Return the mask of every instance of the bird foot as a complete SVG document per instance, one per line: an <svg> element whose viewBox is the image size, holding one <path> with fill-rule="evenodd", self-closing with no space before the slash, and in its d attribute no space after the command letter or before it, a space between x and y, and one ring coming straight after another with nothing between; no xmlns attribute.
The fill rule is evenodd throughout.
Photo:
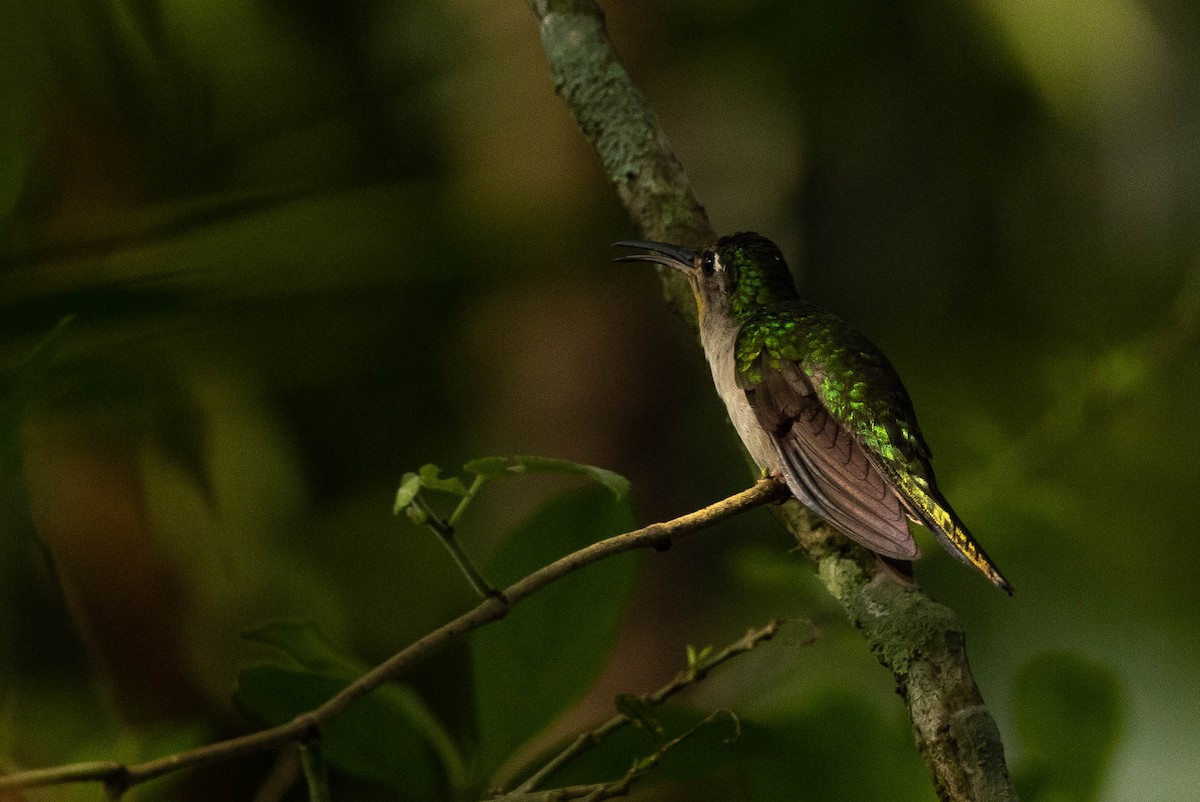
<svg viewBox="0 0 1200 802"><path fill-rule="evenodd" d="M788 487L785 475L780 469L770 469L764 468L760 470L760 480L764 481L768 480L776 482L784 487ZM789 494L773 503L777 505L780 505L792 499L793 495L789 491Z"/></svg>

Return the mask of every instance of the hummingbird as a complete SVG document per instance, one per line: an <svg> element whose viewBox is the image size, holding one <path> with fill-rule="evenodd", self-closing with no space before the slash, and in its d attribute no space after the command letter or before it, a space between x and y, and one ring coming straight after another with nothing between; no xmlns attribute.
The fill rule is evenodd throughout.
<svg viewBox="0 0 1200 802"><path fill-rule="evenodd" d="M764 235L741 231L699 250L654 241L621 241L614 245L649 251L620 257L617 261L652 262L680 271L688 280L697 302L701 343L718 393L741 440L760 469L785 481L792 494L812 512L882 558L910 561L920 554L907 521L926 526L952 555L977 569L994 584L1011 595L1011 587L937 488L928 447L920 431L909 395L888 359L866 336L834 314L801 299L780 249Z"/></svg>

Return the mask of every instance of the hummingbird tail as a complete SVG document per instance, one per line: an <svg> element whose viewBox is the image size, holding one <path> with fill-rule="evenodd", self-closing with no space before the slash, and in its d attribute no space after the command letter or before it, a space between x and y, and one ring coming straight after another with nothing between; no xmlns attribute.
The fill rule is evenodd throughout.
<svg viewBox="0 0 1200 802"><path fill-rule="evenodd" d="M994 584L1011 596L1014 590L941 495L923 482L907 477L901 484L902 494L912 510L917 521L925 526L940 540L947 551L978 570Z"/></svg>

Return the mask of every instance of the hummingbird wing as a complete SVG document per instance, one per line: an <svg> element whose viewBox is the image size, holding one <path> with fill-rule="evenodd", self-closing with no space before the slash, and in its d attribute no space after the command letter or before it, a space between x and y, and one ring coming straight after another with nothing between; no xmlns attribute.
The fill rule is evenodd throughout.
<svg viewBox="0 0 1200 802"><path fill-rule="evenodd" d="M779 455L787 484L800 501L847 535L878 554L908 561L918 556L918 549L907 525L908 511L859 441L828 411L815 387L795 360L773 360L764 352L759 381L745 387L747 398L758 420L771 437Z"/></svg>
<svg viewBox="0 0 1200 802"><path fill-rule="evenodd" d="M911 560L918 552L905 520L910 519L927 527L952 555L973 566L1010 595L1013 590L936 487L929 449L920 433L911 401L892 365L867 338L827 312L808 305L798 304L760 314L743 325L736 344L739 381L759 422L773 439L790 489L804 504L855 540L885 556Z"/></svg>

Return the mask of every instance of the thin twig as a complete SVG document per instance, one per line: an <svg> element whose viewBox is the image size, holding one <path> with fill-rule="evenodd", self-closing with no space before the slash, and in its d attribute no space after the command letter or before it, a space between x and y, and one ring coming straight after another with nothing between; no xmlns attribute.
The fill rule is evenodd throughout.
<svg viewBox="0 0 1200 802"><path fill-rule="evenodd" d="M298 779L301 772L299 756L295 750L290 748L282 748L279 752L275 763L255 794L252 802L279 802L288 792Z"/></svg>
<svg viewBox="0 0 1200 802"><path fill-rule="evenodd" d="M527 793L517 792L488 800L484 802L559 802L563 800L581 799L585 802L592 802L627 795L633 785L651 771L667 754L701 729L713 723L719 716L730 716L737 726L737 719L730 711L722 709L714 711L681 734L664 742L656 751L639 760L618 780L588 785L570 786Z"/></svg>
<svg viewBox="0 0 1200 802"><path fill-rule="evenodd" d="M466 493L461 499L447 521L449 526L455 527L468 506L474 499L478 492L489 477L482 474L477 474Z"/></svg>
<svg viewBox="0 0 1200 802"><path fill-rule="evenodd" d="M874 556L846 539L794 501L775 508L778 516L816 566L819 577L866 639L880 663L890 670L908 707L917 746L931 774L936 792L947 802L1011 802L1017 798L1008 773L999 732L970 673L962 624L952 610L932 600L917 587L903 586L881 569ZM643 237L692 247L708 245L717 238L651 109L616 57L605 30L603 14L594 0L527 0L537 21L555 87L600 158L609 180ZM660 273L670 305L696 329L696 307L677 270Z"/></svg>
<svg viewBox="0 0 1200 802"><path fill-rule="evenodd" d="M772 620L762 627L750 629L740 638L696 665L680 671L671 681L654 691L640 696L640 700L650 706L657 706L686 688L705 678L711 670L737 656L750 651L776 634L784 622L779 620ZM509 800L534 791L552 774L566 764L588 750L598 747L608 736L632 720L624 714L617 714L592 730L580 734L561 752L556 755L524 782L511 792L497 798L497 802ZM812 638L805 643L813 643Z"/></svg>
<svg viewBox="0 0 1200 802"><path fill-rule="evenodd" d="M310 802L332 802L328 776L328 771L320 741L317 737L310 739L302 739L298 744L300 762L306 781Z"/></svg>
<svg viewBox="0 0 1200 802"><path fill-rule="evenodd" d="M441 519L419 492L412 503L420 509L426 524L435 534L451 556L469 583L479 596L486 598L495 594L496 590L477 567L458 541L454 525ZM478 480L472 485L472 489L477 491ZM460 502L459 508L455 512L456 516L464 505Z"/></svg>
<svg viewBox="0 0 1200 802"><path fill-rule="evenodd" d="M768 478L728 498L681 517L608 538L567 555L531 573L450 622L420 638L343 689L320 706L285 723L267 729L130 766L114 762L79 763L0 776L0 791L82 782L100 782L121 790L187 768L220 762L312 738L320 728L357 701L464 634L504 617L512 606L578 570L609 557L639 549L666 550L675 541L752 508L787 498L786 486Z"/></svg>

